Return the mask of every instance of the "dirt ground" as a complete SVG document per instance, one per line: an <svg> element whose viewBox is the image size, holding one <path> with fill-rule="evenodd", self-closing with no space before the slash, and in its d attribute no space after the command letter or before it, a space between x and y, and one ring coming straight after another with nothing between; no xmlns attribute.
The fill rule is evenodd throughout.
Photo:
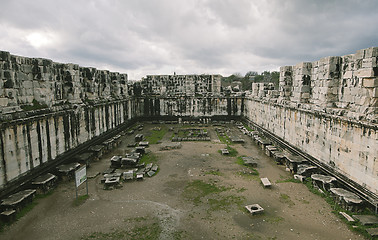
<svg viewBox="0 0 378 240"><path fill-rule="evenodd" d="M160 144L151 144L148 149L158 158L159 172L154 176L142 181L124 182L122 188L111 190L104 190L100 180L102 175L89 179L89 197L82 205L74 206L75 192L74 181L60 183L51 195L37 200L38 204L26 215L6 229L0 235L0 239L40 239L203 239L363 239L363 237L351 232L344 223L331 213L332 209L322 198L310 192L304 184L289 182L277 182L291 177L284 167L278 165L244 135L245 143L232 145L238 152L238 156L244 155L255 157L258 162L257 170L260 176L246 175L242 172L249 172L247 168L236 163L237 157L222 156L218 151L226 146L219 141L213 126L206 126L211 138L211 142L182 142L182 149L159 151ZM107 169L110 165L110 157L131 151L125 146L134 141L134 135L124 136L120 146L102 157L99 161L94 163L87 170L87 175L92 176ZM243 206L256 203L260 205L266 210L263 214L251 216ZM272 184L272 189L264 189L260 182L260 177L268 177ZM151 129L159 125L153 124L144 124L143 134L148 135ZM169 142L173 132L167 132L161 142ZM242 135L233 125L227 125L234 134ZM85 194L85 183L80 188L80 195ZM179 125L166 125L177 129Z"/></svg>

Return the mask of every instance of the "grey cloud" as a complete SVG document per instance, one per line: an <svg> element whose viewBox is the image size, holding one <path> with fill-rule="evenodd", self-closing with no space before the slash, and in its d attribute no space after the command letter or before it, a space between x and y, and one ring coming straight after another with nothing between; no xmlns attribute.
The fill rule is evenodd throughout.
<svg viewBox="0 0 378 240"><path fill-rule="evenodd" d="M57 61L74 62L84 66L90 65L94 67L105 66L126 72L133 78L141 78L145 69L154 74L171 69L180 69L192 73L213 72L220 71L224 74L254 70L262 71L264 67L277 68L281 65L293 64L303 61L313 61L329 55L342 55L352 53L359 49L370 47L377 44L378 36L377 26L378 16L375 12L378 7L378 2L369 0L363 1L347 0L343 1L281 0L262 1L238 0L195 0L191 1L155 0L103 1L97 0L55 1L39 0L33 1L19 0L17 1L2 1L2 13L0 17L0 31L10 33L6 36L0 36L0 46L6 46L4 50L31 57L42 56ZM25 38L33 32L58 36L51 44L37 48L32 46Z"/></svg>

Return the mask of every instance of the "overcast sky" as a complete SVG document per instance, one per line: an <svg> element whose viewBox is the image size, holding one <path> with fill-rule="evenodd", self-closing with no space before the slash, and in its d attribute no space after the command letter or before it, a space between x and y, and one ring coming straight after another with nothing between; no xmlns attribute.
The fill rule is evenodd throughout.
<svg viewBox="0 0 378 240"><path fill-rule="evenodd" d="M358 50L378 45L378 0L372 0L252 0L71 0L1 0L0 29L0 50L8 51L12 54L30 57L41 57L64 63L69 62L128 74L130 79L139 79L148 74L199 74L203 73L229 75L235 73L244 74L249 71L279 70L279 66L290 65L305 61L314 61L327 56L338 56L354 53Z"/></svg>

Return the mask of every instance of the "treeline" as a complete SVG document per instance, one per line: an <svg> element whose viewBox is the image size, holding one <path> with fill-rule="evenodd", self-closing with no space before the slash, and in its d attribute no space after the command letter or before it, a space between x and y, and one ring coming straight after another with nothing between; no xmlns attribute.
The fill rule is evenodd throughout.
<svg viewBox="0 0 378 240"><path fill-rule="evenodd" d="M236 73L231 75L227 77L223 77L222 80L222 86L225 87L230 86L234 87L236 85L240 85L241 82L241 89L239 89L243 91L247 90L251 90L252 86L252 83L256 82L273 82L275 86L276 89L278 89L279 79L279 72L277 71L265 71L260 74L257 73L259 72L254 71L250 71L246 73L244 77L239 73Z"/></svg>

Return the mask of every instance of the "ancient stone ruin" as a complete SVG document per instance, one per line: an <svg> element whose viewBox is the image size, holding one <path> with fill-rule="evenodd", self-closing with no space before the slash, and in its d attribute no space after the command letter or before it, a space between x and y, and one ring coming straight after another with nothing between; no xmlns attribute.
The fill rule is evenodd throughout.
<svg viewBox="0 0 378 240"><path fill-rule="evenodd" d="M77 158L91 146L91 154L80 156L85 159L95 158L118 141L115 135L137 121L152 120L178 121L193 119L204 121L213 120L238 120L246 122L255 132L242 130L252 137L279 163L284 162L294 174L300 169L304 175L312 176L313 167L306 164L308 160L331 175L338 178L365 201L373 204L377 199L378 189L377 166L378 47L371 47L346 56L327 57L314 62L300 63L294 66L285 66L280 69L279 90L274 89L274 84L252 83L252 91L244 93L226 93L221 90L221 75L150 75L137 82L129 82L127 75L93 68L81 67L75 64L63 64L44 59L15 56L7 52L0 52L0 198L8 195L28 179L34 179L47 169L62 164L66 158ZM329 182L316 175L316 179L323 188L330 189ZM293 153L286 154L277 150L277 145L289 147Z"/></svg>

